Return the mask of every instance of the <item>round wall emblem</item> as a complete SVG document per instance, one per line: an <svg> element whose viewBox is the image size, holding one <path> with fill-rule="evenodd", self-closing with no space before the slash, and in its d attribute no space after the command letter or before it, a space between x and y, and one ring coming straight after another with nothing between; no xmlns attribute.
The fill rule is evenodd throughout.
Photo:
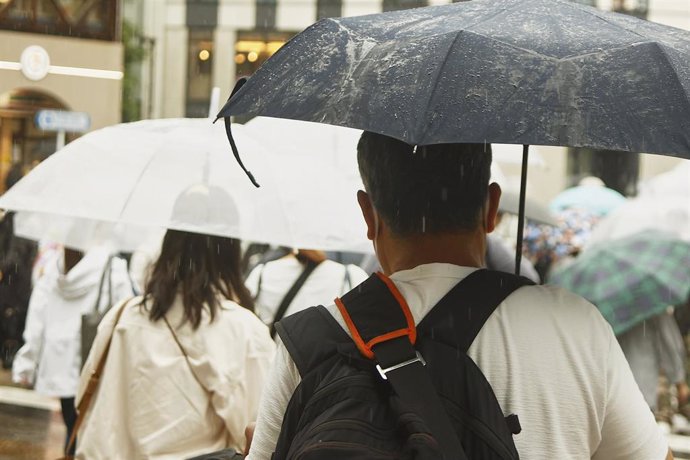
<svg viewBox="0 0 690 460"><path fill-rule="evenodd" d="M50 67L50 59L48 53L43 47L37 45L33 45L28 47L22 52L20 60L22 73L27 78L31 80L36 81L43 79L47 74Z"/></svg>

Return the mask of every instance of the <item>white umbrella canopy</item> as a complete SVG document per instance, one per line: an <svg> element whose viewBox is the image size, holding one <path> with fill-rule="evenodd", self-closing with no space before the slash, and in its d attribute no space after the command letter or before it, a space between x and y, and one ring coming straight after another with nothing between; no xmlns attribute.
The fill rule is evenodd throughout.
<svg viewBox="0 0 690 460"><path fill-rule="evenodd" d="M361 130L312 122L266 117L255 117L241 127L255 139L262 139L262 145L278 153L292 146L311 158L324 157L334 165L341 180L352 182L348 189L362 188L357 165L357 144L361 135ZM511 164L519 164L522 160L522 145L492 144L492 155L491 180L497 182L504 188L500 206L501 211L518 215L519 199L519 191L509 189L509 182L499 165L500 163ZM530 198L526 199L526 215L528 219L555 226L558 222L547 207ZM546 163L538 152L530 152L529 163L540 167ZM233 134L239 147L242 147L239 133L235 136L233 124ZM255 174L261 184L262 179ZM248 152L246 156L250 156L252 152Z"/></svg>
<svg viewBox="0 0 690 460"><path fill-rule="evenodd" d="M597 224L592 233L586 248L602 243L626 237L645 230L659 230L675 235L680 239L690 241L690 200L684 197L677 197L669 196L662 200L640 196L626 202L613 211Z"/></svg>
<svg viewBox="0 0 690 460"><path fill-rule="evenodd" d="M346 180L329 159L315 155L308 149L281 142L279 152L266 147L270 132L251 133L239 125L234 127L237 142L246 152L246 163L263 185L258 189L252 186L227 149L227 139L222 125L214 125L205 119L165 119L116 125L93 132L74 141L42 163L0 198L0 208L147 227L165 228L225 236L294 247L361 252L370 252L371 248L355 197L357 182Z"/></svg>
<svg viewBox="0 0 690 460"><path fill-rule="evenodd" d="M14 233L18 236L35 240L57 242L64 246L86 252L95 246L106 245L118 251L127 252L133 252L152 235L152 228L126 224L121 224L90 219L71 217L55 214L18 211L14 218Z"/></svg>
<svg viewBox="0 0 690 460"><path fill-rule="evenodd" d="M669 198L676 199L686 199L690 207L690 160L682 160L680 164L671 170L653 177L640 185L640 196L654 198L665 199Z"/></svg>
<svg viewBox="0 0 690 460"><path fill-rule="evenodd" d="M679 165L670 171L653 177L640 185L640 193L636 198L630 199L603 219L594 230L588 243L588 247L596 244L626 237L645 230L655 229L666 232L686 241L690 241L690 160L683 160Z"/></svg>

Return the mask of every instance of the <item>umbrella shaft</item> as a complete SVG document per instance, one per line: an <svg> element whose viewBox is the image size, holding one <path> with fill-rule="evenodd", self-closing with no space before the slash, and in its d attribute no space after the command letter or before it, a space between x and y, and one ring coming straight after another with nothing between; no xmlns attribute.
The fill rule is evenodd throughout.
<svg viewBox="0 0 690 460"><path fill-rule="evenodd" d="M523 153L521 175L521 180L519 201L518 224L517 239L515 263L515 274L520 276L520 269L522 254L523 235L524 231L525 209L526 187L529 150L529 145L523 145Z"/></svg>

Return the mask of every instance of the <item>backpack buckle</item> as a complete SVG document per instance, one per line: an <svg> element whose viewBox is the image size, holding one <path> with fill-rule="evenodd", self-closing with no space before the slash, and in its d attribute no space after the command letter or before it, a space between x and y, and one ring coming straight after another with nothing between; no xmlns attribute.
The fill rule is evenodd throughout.
<svg viewBox="0 0 690 460"><path fill-rule="evenodd" d="M416 357L383 369L378 363L376 367L383 380L387 380L386 374L390 372L401 368L419 361L424 366L426 365L426 361L423 358L419 351L415 351Z"/></svg>

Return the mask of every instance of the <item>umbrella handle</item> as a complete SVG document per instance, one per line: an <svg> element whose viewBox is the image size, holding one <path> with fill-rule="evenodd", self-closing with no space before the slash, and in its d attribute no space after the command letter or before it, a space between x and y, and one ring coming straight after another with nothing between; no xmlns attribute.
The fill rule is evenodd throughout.
<svg viewBox="0 0 690 460"><path fill-rule="evenodd" d="M515 274L520 276L520 270L522 254L522 249L524 229L525 214L526 185L529 150L529 145L523 145L523 150L521 174L521 180L519 201L518 222L517 240L515 262Z"/></svg>
<svg viewBox="0 0 690 460"><path fill-rule="evenodd" d="M258 188L261 187L255 179L253 175L244 165L241 159L231 131L231 123L229 115L228 117L224 117L224 122L227 136L232 150L236 160L239 165L245 173L254 186Z"/></svg>
<svg viewBox="0 0 690 460"><path fill-rule="evenodd" d="M259 188L260 186L255 179L253 175L244 165L241 159L231 131L231 116L224 116L224 121L227 137L231 147L234 156L237 162L255 187ZM248 80L247 76L238 79L228 99L228 103L232 98L245 84ZM215 123L220 117L220 113L213 122Z"/></svg>

